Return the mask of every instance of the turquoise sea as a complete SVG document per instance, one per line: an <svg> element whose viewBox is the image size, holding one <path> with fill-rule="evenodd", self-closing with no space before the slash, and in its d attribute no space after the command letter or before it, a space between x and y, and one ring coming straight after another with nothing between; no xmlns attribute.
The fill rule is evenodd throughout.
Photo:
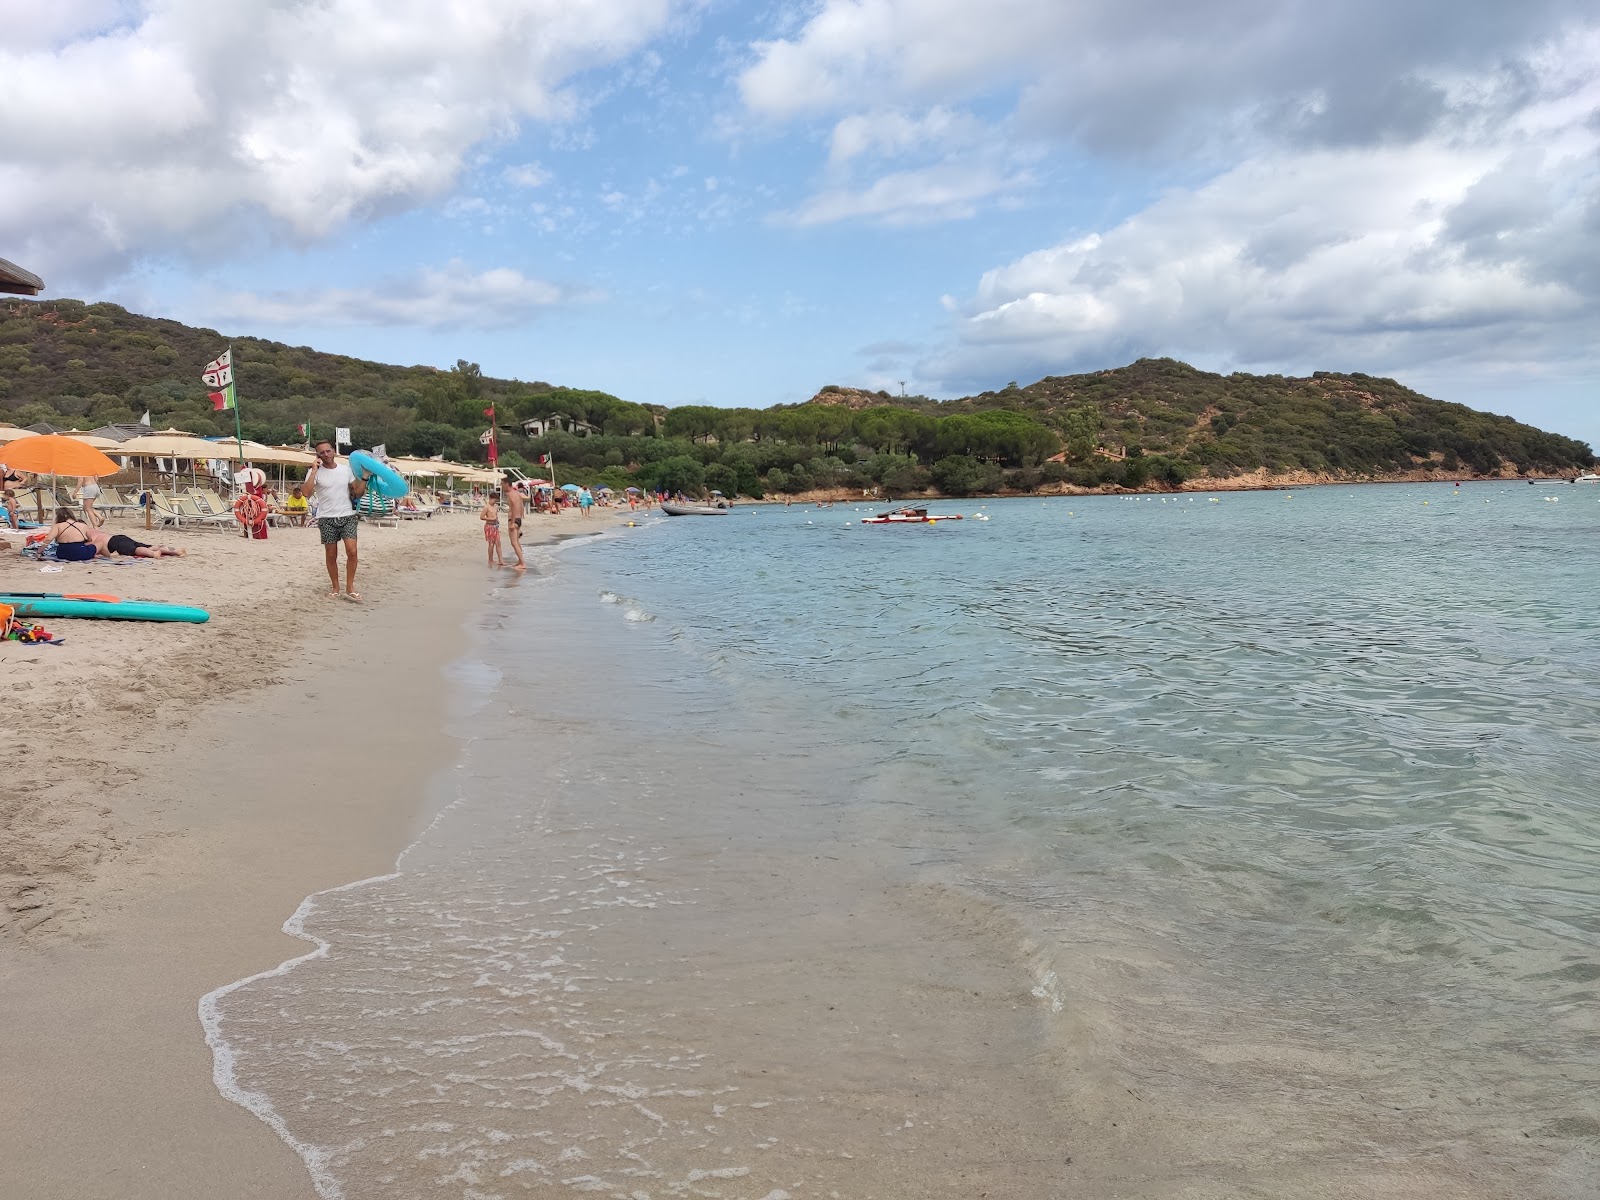
<svg viewBox="0 0 1600 1200"><path fill-rule="evenodd" d="M1600 487L1499 482L935 503L966 518L929 527L862 527L870 506L745 506L722 518L660 519L538 555L527 579L498 583L474 618L474 650L452 669L462 757L427 789L438 815L392 875L310 898L293 920L316 950L202 1002L224 1091L252 1107L302 1153L322 1196L913 1197L1596 1197L1600 1185Z"/></svg>

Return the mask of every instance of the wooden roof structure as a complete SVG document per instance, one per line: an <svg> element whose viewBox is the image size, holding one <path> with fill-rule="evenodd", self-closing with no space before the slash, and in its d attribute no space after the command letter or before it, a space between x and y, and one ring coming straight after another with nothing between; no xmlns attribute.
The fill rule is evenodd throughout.
<svg viewBox="0 0 1600 1200"><path fill-rule="evenodd" d="M0 258L0 293L8 293L26 295L38 295L45 286L41 278L7 260Z"/></svg>

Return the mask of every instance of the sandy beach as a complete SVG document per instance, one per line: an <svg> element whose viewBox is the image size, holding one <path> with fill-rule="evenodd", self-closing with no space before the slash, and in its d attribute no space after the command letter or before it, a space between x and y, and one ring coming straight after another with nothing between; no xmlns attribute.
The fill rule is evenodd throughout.
<svg viewBox="0 0 1600 1200"><path fill-rule="evenodd" d="M460 647L464 619L488 588L513 584L515 573L485 569L480 529L472 514L440 514L426 521L362 529L361 605L328 599L316 529L275 530L264 544L220 533L166 532L159 539L186 548L188 557L122 566L93 563L44 574L29 560L6 557L7 590L85 592L204 605L213 615L204 626L49 620L64 646L0 645L9 700L0 874L0 1001L8 1015L0 1046L9 1082L0 1100L7 1194L46 1197L312 1196L306 1169L263 1123L217 1094L195 1004L206 991L305 950L278 926L311 891L386 871L419 828L426 780L453 752L443 726L441 668ZM574 513L528 519L526 545L595 531L628 515L603 512L586 521Z"/></svg>

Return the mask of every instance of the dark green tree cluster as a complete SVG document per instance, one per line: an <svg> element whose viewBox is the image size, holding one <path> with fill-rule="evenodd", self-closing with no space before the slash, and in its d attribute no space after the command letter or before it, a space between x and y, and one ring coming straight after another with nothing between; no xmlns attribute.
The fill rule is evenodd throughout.
<svg viewBox="0 0 1600 1200"><path fill-rule="evenodd" d="M489 377L465 359L449 370L384 365L253 338L233 338L245 435L268 443L296 442L303 421L319 434L347 425L358 445L386 444L391 452L481 462L487 409L494 408L503 463L536 473L540 455L552 455L563 481L750 495L871 487L898 497L934 488L953 496L1065 484L1087 487L1172 488L1191 477L1305 469L1345 478L1378 477L1423 466L1483 473L1564 471L1593 464L1589 446L1514 421L1419 395L1390 380L1320 372L1308 378L1209 374L1170 359L1146 359L1116 370L1057 377L947 402L828 385L809 403L766 408L664 407L632 402L598 391ZM111 303L0 300L0 421L91 427L134 420L148 409L153 423L210 435L231 432L231 419L213 411L198 373L230 341L215 331L134 315ZM536 437L524 436L524 422L558 416L563 427Z"/></svg>

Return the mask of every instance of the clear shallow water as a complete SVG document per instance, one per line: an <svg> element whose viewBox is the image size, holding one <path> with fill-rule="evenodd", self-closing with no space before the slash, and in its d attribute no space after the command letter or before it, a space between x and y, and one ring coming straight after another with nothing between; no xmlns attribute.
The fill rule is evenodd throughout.
<svg viewBox="0 0 1600 1200"><path fill-rule="evenodd" d="M1324 488L1292 493L947 504L992 519L924 528L862 528L863 509L744 509L719 520L676 520L565 551L486 607L481 655L498 673L462 668L464 755L439 798L454 801L393 877L309 901L302 921L326 953L220 997L213 1016L238 1088L303 1148L328 1196L580 1192L626 1196L973 1195L1284 1195L1593 1196L1600 1128L1599 685L1600 495L1568 485Z"/></svg>

